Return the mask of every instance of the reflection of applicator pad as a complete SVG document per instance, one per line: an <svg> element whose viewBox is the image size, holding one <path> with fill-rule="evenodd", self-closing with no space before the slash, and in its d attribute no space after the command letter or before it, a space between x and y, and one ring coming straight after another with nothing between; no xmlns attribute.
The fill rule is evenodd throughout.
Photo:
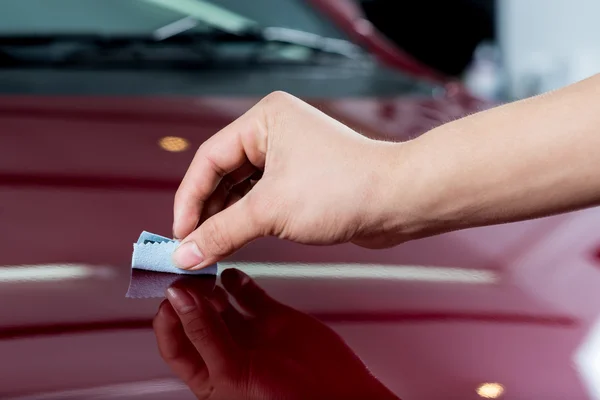
<svg viewBox="0 0 600 400"><path fill-rule="evenodd" d="M180 269L175 266L172 261L172 254L181 242L144 231L140 236L137 242L133 244L132 269L132 276L126 297L162 297L165 289L176 280L172 274L187 275L217 275L217 264L195 271L189 271ZM133 273L135 269L155 272L150 274Z"/></svg>

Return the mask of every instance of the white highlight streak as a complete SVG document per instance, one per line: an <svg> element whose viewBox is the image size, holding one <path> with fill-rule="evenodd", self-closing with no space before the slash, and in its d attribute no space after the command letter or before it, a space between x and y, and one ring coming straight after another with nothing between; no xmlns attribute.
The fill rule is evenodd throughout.
<svg viewBox="0 0 600 400"><path fill-rule="evenodd" d="M0 283L30 282L51 281L56 281L88 278L103 275L107 272L105 268L88 266L79 264L49 264L45 265L26 265L4 266L0 267Z"/></svg>
<svg viewBox="0 0 600 400"><path fill-rule="evenodd" d="M499 282L499 275L493 270L440 267L393 265L363 264L317 264L283 263L261 263L228 262L219 264L219 269L230 268L237 268L255 278L308 279L330 278L345 279L366 279L412 281L453 283L484 284L493 284Z"/></svg>

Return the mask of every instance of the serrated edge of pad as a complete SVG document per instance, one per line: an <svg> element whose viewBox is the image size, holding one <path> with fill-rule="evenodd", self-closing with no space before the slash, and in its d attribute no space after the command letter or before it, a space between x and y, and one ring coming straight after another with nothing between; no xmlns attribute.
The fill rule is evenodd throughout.
<svg viewBox="0 0 600 400"><path fill-rule="evenodd" d="M162 242L144 243L133 243L134 248L137 247L157 246L165 245L178 244L178 242L176 241L164 241L166 242Z"/></svg>

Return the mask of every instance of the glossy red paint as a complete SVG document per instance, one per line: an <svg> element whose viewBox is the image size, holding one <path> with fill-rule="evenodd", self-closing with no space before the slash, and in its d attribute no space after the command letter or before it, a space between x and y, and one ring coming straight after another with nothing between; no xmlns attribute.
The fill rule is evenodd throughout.
<svg viewBox="0 0 600 400"><path fill-rule="evenodd" d="M172 197L196 147L259 99L185 98L76 98L0 97L0 238L0 265L63 263L83 263L102 273L78 280L7 283L0 282L0 354L1 398L135 382L172 376L157 355L149 324L158 304L157 300L128 300L123 297L128 284L131 243L143 228L166 234L170 233ZM464 399L476 399L475 388L481 382L498 381L507 387L506 399L539 398L593 399L572 360L585 338L598 315L600 272L590 255L600 217L600 211L594 210L522 223L451 233L376 252L349 245L312 248L272 239L257 241L234 256L231 261L330 263L352 263L368 270L370 264L442 266L494 271L500 279L494 284L405 281L382 276L360 281L344 278L258 279L270 294L284 302L321 318L339 332L386 384L406 400L439 398L441 390ZM373 137L405 139L481 106L476 100L455 101L456 97L420 98L309 100L321 109ZM157 141L164 135L184 136L193 144L187 152L169 154L158 147ZM178 389L167 397L174 399L187 398L184 390Z"/></svg>
<svg viewBox="0 0 600 400"><path fill-rule="evenodd" d="M594 250L593 256L596 262L600 265L600 246L598 246L595 251Z"/></svg>
<svg viewBox="0 0 600 400"><path fill-rule="evenodd" d="M323 312L311 313L316 319L331 324L395 324L421 322L484 322L498 324L528 324L540 326L570 327L576 326L578 322L568 316L549 316L510 314L505 313L485 314L481 313L431 312L379 312L375 310L371 312ZM12 340L39 337L51 337L59 335L70 335L83 333L128 330L146 330L152 328L152 319L138 319L136 320L108 321L96 322L36 325L16 327L7 327L0 330L0 340Z"/></svg>
<svg viewBox="0 0 600 400"><path fill-rule="evenodd" d="M79 399L87 398L165 400L191 399L187 390L176 382L158 355L150 323L160 301L153 299L130 300L123 298L129 281L131 244L143 228L168 235L171 228L173 195L194 153L195 148L258 101L254 98L94 97L62 97L0 96L0 265L81 263L91 268L89 277L57 281L29 280L6 283L0 270L0 399ZM506 389L504 399L593 400L593 391L582 378L581 367L573 361L600 313L600 253L596 252L600 210L595 209L522 223L455 232L376 252L352 246L308 247L273 239L258 240L232 257L230 262L345 263L368 270L370 264L454 267L495 273L496 283L421 282L378 275L358 281L341 274L333 278L257 278L258 282L276 299L320 318L339 332L378 378L405 400L426 400L442 398L478 399L475 389L482 382L500 382ZM387 140L407 140L438 125L490 106L466 94L462 87L422 65L384 39L366 23L352 1L309 0L383 62L407 72L446 85L438 96L307 100L320 109L366 135ZM160 138L167 135L185 137L192 146L181 153L167 153L157 145Z"/></svg>
<svg viewBox="0 0 600 400"><path fill-rule="evenodd" d="M0 186L5 186L13 188L18 187L46 188L61 189L97 189L110 191L111 190L117 191L124 190L132 191L136 190L145 191L167 191L171 192L177 189L180 181L163 179L118 177L114 178L90 175L86 176L60 175L46 175L38 173L31 174L7 173L5 174L0 174Z"/></svg>

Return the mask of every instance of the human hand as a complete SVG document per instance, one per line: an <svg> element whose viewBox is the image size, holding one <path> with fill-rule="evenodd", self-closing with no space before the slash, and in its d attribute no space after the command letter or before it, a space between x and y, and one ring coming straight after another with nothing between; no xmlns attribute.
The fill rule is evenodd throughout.
<svg viewBox="0 0 600 400"><path fill-rule="evenodd" d="M351 242L367 247L378 248L392 246L407 239L407 217L398 225L396 217L402 215L402 208L386 209L385 204L392 204L391 197L397 197L390 187L403 182L390 183L390 171L402 163L404 145L368 139L296 98L284 93L275 93L266 97L245 114L201 145L176 194L174 208L174 236L184 239L174 255L174 263L184 269L198 269L216 262L258 237L273 236L302 243L323 245ZM263 176L255 183L257 173ZM407 207L409 215L415 211Z"/></svg>
<svg viewBox="0 0 600 400"><path fill-rule="evenodd" d="M312 317L284 305L271 298L246 275L234 268L223 271L221 278L223 285L248 316L243 316L229 301L226 293L218 286L209 301L194 285L179 285L168 289L168 300L162 303L154 320L154 328L161 356L200 400L226 400L275 399L280 400L328 399L398 399L372 376L361 361L335 332Z"/></svg>

